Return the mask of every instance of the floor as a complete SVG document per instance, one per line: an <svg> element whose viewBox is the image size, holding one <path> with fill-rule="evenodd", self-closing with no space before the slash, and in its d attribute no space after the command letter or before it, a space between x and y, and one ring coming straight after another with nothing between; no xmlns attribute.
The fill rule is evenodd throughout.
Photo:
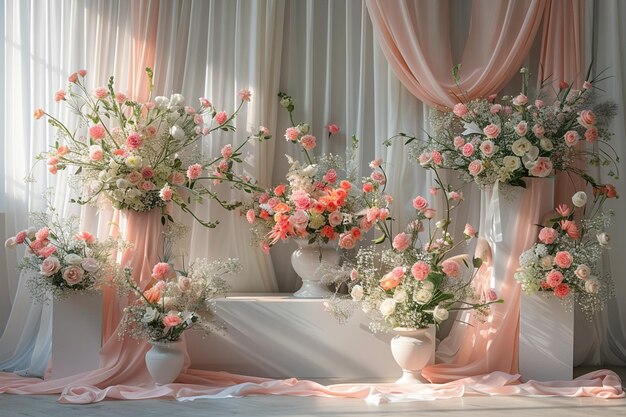
<svg viewBox="0 0 626 417"><path fill-rule="evenodd" d="M560 397L544 398L516 397L468 397L456 399L421 402L386 404L377 406L366 404L363 400L309 397L264 396L215 400L200 400L185 403L161 400L125 401L107 401L90 405L65 405L56 403L57 396L34 396L0 395L0 417L30 416L35 417L121 417L125 416L142 417L159 416L178 417L201 416L296 416L300 417L313 416L346 417L369 416L449 416L478 417L504 416L508 417L559 416L577 417L608 416L626 416L626 399L608 400L589 398L564 398ZM622 379L626 382L626 368L612 368ZM586 373L589 369L578 369L577 374Z"/></svg>

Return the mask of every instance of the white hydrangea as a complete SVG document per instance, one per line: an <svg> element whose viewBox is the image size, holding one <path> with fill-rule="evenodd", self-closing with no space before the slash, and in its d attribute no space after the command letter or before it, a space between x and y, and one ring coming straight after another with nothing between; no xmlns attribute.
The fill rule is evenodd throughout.
<svg viewBox="0 0 626 417"><path fill-rule="evenodd" d="M546 245L542 244L537 244L535 248L535 253L536 253L538 257L543 257L547 255L548 253L548 249Z"/></svg>
<svg viewBox="0 0 626 417"><path fill-rule="evenodd" d="M519 258L520 266L523 268L530 266L538 261L538 257L534 250L530 249L530 250L525 251L521 254Z"/></svg>

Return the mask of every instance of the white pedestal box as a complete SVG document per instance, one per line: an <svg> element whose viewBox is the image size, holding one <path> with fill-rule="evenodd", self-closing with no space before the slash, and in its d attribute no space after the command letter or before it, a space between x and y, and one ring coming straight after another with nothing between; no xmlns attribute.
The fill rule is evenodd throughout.
<svg viewBox="0 0 626 417"><path fill-rule="evenodd" d="M519 371L523 381L535 380L540 381L563 381L572 380L573 374L574 312L566 310L559 299L553 296L545 297L539 294L529 295L522 293L521 301L519 351Z"/></svg>
<svg viewBox="0 0 626 417"><path fill-rule="evenodd" d="M97 369L99 365L99 355L102 345L102 294L75 294L65 299L53 301L52 312L53 316L51 378L56 379L74 375L91 370Z"/></svg>
<svg viewBox="0 0 626 417"><path fill-rule="evenodd" d="M345 324L339 323L332 314L324 310L324 299L303 299L281 294L263 295L255 294L232 296L217 301L217 314L227 325L227 331L221 335L213 335L203 338L201 333L192 330L185 332L192 368L203 369L274 378L341 378L364 379L397 378L403 373L391 356L390 341L394 334L372 334L368 328L368 320L360 310Z"/></svg>

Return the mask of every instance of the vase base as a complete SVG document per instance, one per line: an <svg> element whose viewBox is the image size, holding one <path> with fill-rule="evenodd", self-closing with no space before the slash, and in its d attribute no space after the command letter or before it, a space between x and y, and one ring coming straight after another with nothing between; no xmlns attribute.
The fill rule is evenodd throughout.
<svg viewBox="0 0 626 417"><path fill-rule="evenodd" d="M292 295L299 298L328 298L334 294L327 288L327 286L317 281L303 281L302 287Z"/></svg>
<svg viewBox="0 0 626 417"><path fill-rule="evenodd" d="M404 385L421 384L429 384L430 382L422 376L421 372L414 372L404 371L402 377L395 381L396 384Z"/></svg>

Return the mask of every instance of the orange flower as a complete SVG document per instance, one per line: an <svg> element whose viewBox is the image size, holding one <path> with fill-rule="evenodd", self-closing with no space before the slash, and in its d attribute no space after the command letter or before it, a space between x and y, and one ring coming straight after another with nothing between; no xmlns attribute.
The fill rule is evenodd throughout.
<svg viewBox="0 0 626 417"><path fill-rule="evenodd" d="M162 292L160 286L155 285L143 293L144 297L151 303L157 303L161 298Z"/></svg>
<svg viewBox="0 0 626 417"><path fill-rule="evenodd" d="M39 119L45 114L43 109L40 108L36 108L34 112L33 117L37 120Z"/></svg>
<svg viewBox="0 0 626 417"><path fill-rule="evenodd" d="M565 231L569 237L576 240L580 239L581 235L581 233L574 221L566 220L562 220L560 223L561 229Z"/></svg>

